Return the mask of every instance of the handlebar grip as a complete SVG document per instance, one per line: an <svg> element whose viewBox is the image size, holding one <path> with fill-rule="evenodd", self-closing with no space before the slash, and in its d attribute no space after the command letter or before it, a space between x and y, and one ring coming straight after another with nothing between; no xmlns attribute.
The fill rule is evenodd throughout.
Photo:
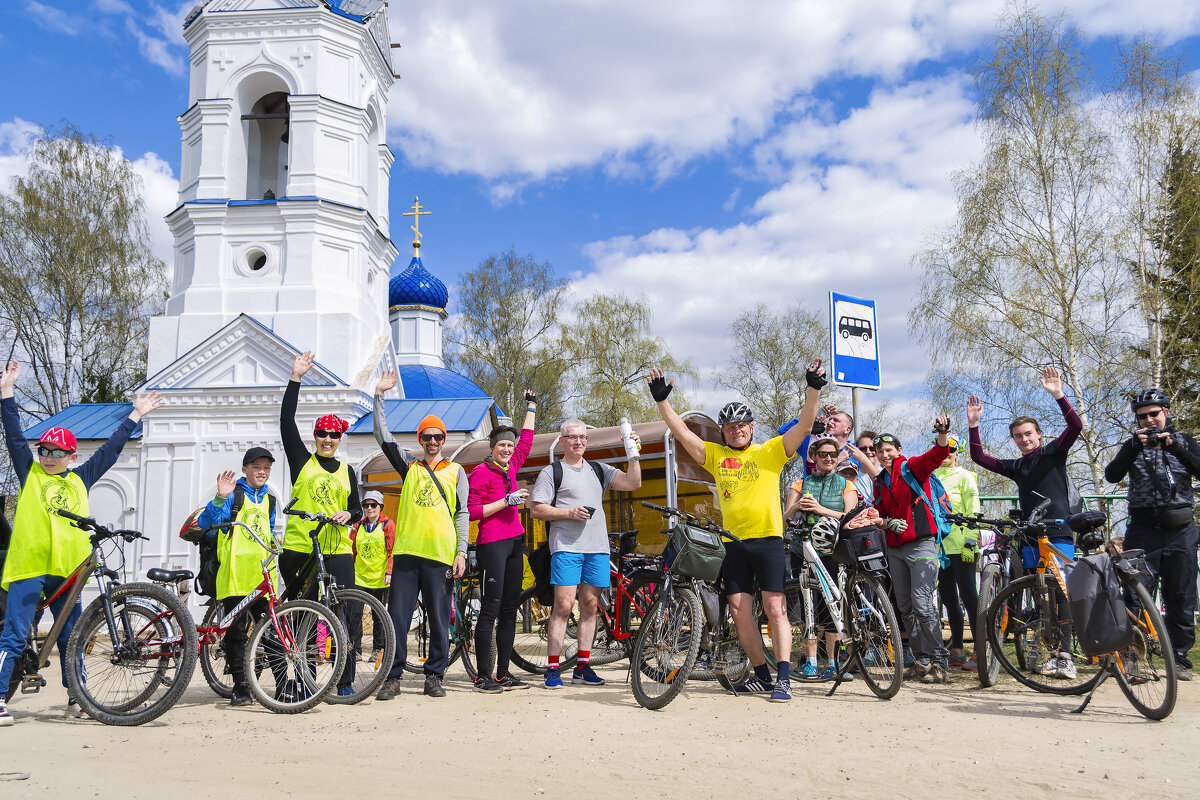
<svg viewBox="0 0 1200 800"><path fill-rule="evenodd" d="M648 501L643 500L641 503L644 507L650 508L665 513L674 513L674 510Z"/></svg>
<svg viewBox="0 0 1200 800"><path fill-rule="evenodd" d="M299 498L294 496L287 504L283 509L284 513L290 513L291 509L295 505Z"/></svg>
<svg viewBox="0 0 1200 800"><path fill-rule="evenodd" d="M91 521L89 519L61 509L56 511L57 514L73 521L82 523Z"/></svg>

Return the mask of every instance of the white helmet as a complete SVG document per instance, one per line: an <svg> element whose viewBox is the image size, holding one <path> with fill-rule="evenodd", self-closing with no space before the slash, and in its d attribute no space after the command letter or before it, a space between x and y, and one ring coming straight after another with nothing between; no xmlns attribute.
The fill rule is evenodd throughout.
<svg viewBox="0 0 1200 800"><path fill-rule="evenodd" d="M838 540L839 528L839 520L831 517L821 516L813 526L810 532L810 538L815 549L820 553L831 556Z"/></svg>

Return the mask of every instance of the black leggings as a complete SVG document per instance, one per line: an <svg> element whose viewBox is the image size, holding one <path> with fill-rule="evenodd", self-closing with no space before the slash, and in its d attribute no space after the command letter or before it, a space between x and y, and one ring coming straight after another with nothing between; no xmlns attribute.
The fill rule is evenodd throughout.
<svg viewBox="0 0 1200 800"><path fill-rule="evenodd" d="M939 569L938 587L941 604L945 607L952 637L948 649L959 650L963 649L964 620L960 600L967 610L967 617L976 648L980 640L976 616L978 601L978 589L976 581L976 561L964 562L960 554L946 554L951 566Z"/></svg>
<svg viewBox="0 0 1200 800"><path fill-rule="evenodd" d="M279 573L285 587L285 591L290 591L294 585L298 591L317 567L314 554L284 549L278 560ZM355 588L354 560L352 553L338 555L324 555L325 567L340 587ZM355 676L355 660L348 655L343 674L339 681L338 688L348 687L353 683ZM342 604L337 611L339 621L349 630L349 623L346 614L346 604ZM314 579L304 596L307 599L315 599L317 595L317 584Z"/></svg>
<svg viewBox="0 0 1200 800"><path fill-rule="evenodd" d="M491 643L494 629L497 650L495 676L502 677L508 674L510 659L515 639L516 617L524 576L523 537L517 537L477 545L476 552L482 590L481 606L475 633L477 668L480 675L490 675Z"/></svg>

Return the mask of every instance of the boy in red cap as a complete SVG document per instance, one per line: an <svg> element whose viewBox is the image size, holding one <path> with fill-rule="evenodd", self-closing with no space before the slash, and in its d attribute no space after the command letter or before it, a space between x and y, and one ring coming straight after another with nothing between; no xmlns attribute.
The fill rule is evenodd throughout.
<svg viewBox="0 0 1200 800"><path fill-rule="evenodd" d="M115 462L140 418L160 406L163 398L155 391L136 395L131 413L92 457L75 468L77 445L75 436L66 428L54 427L44 432L37 443L38 459L33 459L23 433L13 391L19 375L19 363L11 360L0 375L0 409L8 451L21 486L11 541L0 587L9 591L4 626L0 636L0 728L14 724L6 706L6 692L42 595L51 596L92 552L88 535L54 512L61 509L85 517L89 515L88 491ZM66 612L70 616L58 638L62 683L66 687L66 645L83 608L80 601L68 610L61 599L49 606L55 618ZM77 717L84 715L77 702L68 695L67 715Z"/></svg>

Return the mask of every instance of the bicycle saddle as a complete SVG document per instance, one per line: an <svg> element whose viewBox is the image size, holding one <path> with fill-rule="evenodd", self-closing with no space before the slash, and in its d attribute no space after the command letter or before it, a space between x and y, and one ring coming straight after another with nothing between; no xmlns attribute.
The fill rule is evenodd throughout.
<svg viewBox="0 0 1200 800"><path fill-rule="evenodd" d="M1100 528L1105 524L1107 518L1104 512L1088 510L1070 516L1066 521L1071 530L1079 534L1085 534Z"/></svg>
<svg viewBox="0 0 1200 800"><path fill-rule="evenodd" d="M161 568L151 568L146 573L147 579L153 582L171 583L186 580L192 580L194 576L193 572L185 569L175 570L169 570Z"/></svg>

